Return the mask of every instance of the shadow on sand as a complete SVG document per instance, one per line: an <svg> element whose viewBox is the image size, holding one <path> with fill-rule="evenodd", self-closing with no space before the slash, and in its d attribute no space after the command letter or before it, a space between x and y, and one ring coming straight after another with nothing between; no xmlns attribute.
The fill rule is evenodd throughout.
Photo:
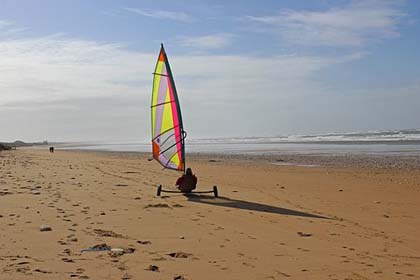
<svg viewBox="0 0 420 280"><path fill-rule="evenodd" d="M290 209L272 206L264 204L257 203L240 200L232 199L225 197L220 197L216 198L212 196L202 195L186 194L186 196L190 202L201 203L210 205L226 207L247 210L269 213L284 215L296 216L312 218L329 219L328 217L303 212Z"/></svg>

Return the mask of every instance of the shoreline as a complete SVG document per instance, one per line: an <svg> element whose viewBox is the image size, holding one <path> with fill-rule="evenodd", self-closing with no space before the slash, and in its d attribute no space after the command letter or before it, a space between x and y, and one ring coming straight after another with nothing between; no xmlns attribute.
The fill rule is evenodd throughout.
<svg viewBox="0 0 420 280"><path fill-rule="evenodd" d="M256 162L279 165L317 167L347 167L356 168L401 169L420 170L420 154L409 155L403 154L386 154L344 153L307 153L303 154L293 153L265 153L267 154L237 153L205 152L186 152L187 159L205 159L210 158L214 160L231 160ZM143 157L151 158L151 153L140 151L116 151L92 149L68 149L57 147L56 151L96 153L124 154L129 155L139 155ZM30 149L41 150L40 146L33 148L19 148L22 149ZM47 146L42 148L47 149Z"/></svg>

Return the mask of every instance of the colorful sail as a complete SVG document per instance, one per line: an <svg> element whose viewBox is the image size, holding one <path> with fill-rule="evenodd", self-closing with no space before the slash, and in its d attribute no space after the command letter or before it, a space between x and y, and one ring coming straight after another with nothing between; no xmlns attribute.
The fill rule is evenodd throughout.
<svg viewBox="0 0 420 280"><path fill-rule="evenodd" d="M155 69L153 83L151 109L152 145L153 157L166 168L182 171L186 170L185 169L184 142L185 134L183 127L179 102L173 78L165 51L162 44L161 49Z"/></svg>

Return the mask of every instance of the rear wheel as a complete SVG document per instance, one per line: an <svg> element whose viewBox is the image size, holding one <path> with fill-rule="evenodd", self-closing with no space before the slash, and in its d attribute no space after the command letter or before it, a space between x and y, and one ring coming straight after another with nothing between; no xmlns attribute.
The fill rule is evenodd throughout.
<svg viewBox="0 0 420 280"><path fill-rule="evenodd" d="M218 191L217 186L213 186L213 192L215 197L218 197Z"/></svg>
<svg viewBox="0 0 420 280"><path fill-rule="evenodd" d="M162 189L162 185L159 185L157 189L157 196L160 196Z"/></svg>

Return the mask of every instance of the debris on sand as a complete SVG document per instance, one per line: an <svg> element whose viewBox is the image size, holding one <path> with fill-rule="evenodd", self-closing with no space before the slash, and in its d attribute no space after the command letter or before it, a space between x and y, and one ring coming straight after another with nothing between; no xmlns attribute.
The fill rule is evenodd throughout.
<svg viewBox="0 0 420 280"><path fill-rule="evenodd" d="M121 256L125 254L131 254L135 252L137 250L134 248L128 247L130 248L112 248L110 252L109 251L109 255L111 258L115 258Z"/></svg>
<svg viewBox="0 0 420 280"><path fill-rule="evenodd" d="M83 252L98 251L110 251L111 249L111 247L104 243L96 245L95 245L86 249L81 250L82 254Z"/></svg>
<svg viewBox="0 0 420 280"><path fill-rule="evenodd" d="M45 224L44 224L40 226L40 231L43 232L48 231L52 231L52 229L49 225Z"/></svg>
<svg viewBox="0 0 420 280"><path fill-rule="evenodd" d="M121 256L125 254L130 254L134 253L136 249L134 248L128 247L130 248L112 248L109 253L110 256L114 258L117 257Z"/></svg>
<svg viewBox="0 0 420 280"><path fill-rule="evenodd" d="M177 280L186 280L186 278L180 275L176 276L172 279Z"/></svg>
<svg viewBox="0 0 420 280"><path fill-rule="evenodd" d="M168 255L174 258L187 258L192 255L192 254L181 252L176 252L172 253L169 253Z"/></svg>
<svg viewBox="0 0 420 280"><path fill-rule="evenodd" d="M121 256L125 254L131 254L135 252L137 250L134 248L129 247L127 248L112 248L106 244L104 243L87 248L80 251L83 253L84 252L94 252L109 251L109 255L114 258L117 257Z"/></svg>

